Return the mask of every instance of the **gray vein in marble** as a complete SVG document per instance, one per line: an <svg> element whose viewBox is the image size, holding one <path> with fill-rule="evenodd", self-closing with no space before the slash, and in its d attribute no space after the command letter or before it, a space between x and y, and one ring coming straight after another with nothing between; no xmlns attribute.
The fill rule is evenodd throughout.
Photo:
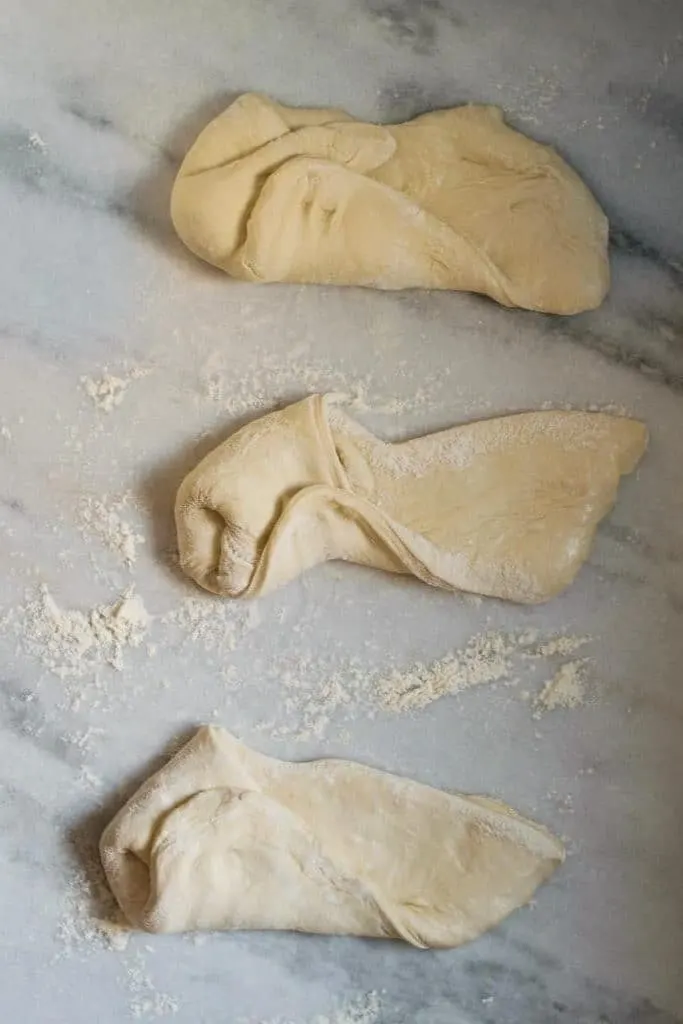
<svg viewBox="0 0 683 1024"><path fill-rule="evenodd" d="M331 967L353 973L354 985L360 989L386 988L386 1000L377 1024L498 1024L632 1024L680 1024L681 1018L656 1007L651 1001L621 993L582 977L563 963L510 934L511 928L500 928L497 933L454 953L442 952L426 955L396 948L390 958L388 944L361 942L357 946L347 939L302 940L296 944L288 944L284 936L254 936L250 948L264 958L308 980L325 975ZM215 939L228 949L234 944L237 949L246 944L246 937L238 933ZM212 978L220 983L220 974Z"/></svg>
<svg viewBox="0 0 683 1024"><path fill-rule="evenodd" d="M161 203L157 202L159 175L154 176L154 191L150 194L138 186L103 189L57 162L46 152L34 144L31 132L24 127L6 123L0 126L0 176L16 184L23 193L31 193L62 203L73 205L127 221L144 230L161 228L165 236L172 238L172 230L168 222L167 208L171 184L176 170L169 170L163 175L166 185ZM111 120L104 115L83 114L78 118L93 131L116 131ZM170 164L170 157L159 149L160 160Z"/></svg>
<svg viewBox="0 0 683 1024"><path fill-rule="evenodd" d="M98 113L91 110L82 102L74 100L64 104L63 108L65 112L71 115L97 132L102 131L116 130L116 126L112 118L102 113Z"/></svg>
<svg viewBox="0 0 683 1024"><path fill-rule="evenodd" d="M421 56L429 56L435 53L439 44L439 33L447 25L460 28L466 24L465 19L446 2L439 0L360 0L361 6L371 20L375 21L384 32L387 38L399 46L406 46L415 54Z"/></svg>
<svg viewBox="0 0 683 1024"><path fill-rule="evenodd" d="M648 344L646 331L640 336L625 337L623 332L614 332L606 319L601 326L599 315L589 315L579 318L548 318L548 333L595 352L614 365L624 367L656 380L675 393L683 392L683 347L674 342L667 345L668 351L664 353L653 351L654 346ZM653 314L648 323L649 331L665 328L669 330L669 320Z"/></svg>
<svg viewBox="0 0 683 1024"><path fill-rule="evenodd" d="M610 244L615 250L628 256L633 256L650 261L669 273L676 285L683 286L683 259L677 255L668 255L642 240L625 228L612 224L610 230Z"/></svg>
<svg viewBox="0 0 683 1024"><path fill-rule="evenodd" d="M409 78L402 79L392 76L379 88L377 97L378 119L391 123L406 121L426 112L479 101L478 97L470 93L460 82L445 80L438 85L426 85L415 79Z"/></svg>

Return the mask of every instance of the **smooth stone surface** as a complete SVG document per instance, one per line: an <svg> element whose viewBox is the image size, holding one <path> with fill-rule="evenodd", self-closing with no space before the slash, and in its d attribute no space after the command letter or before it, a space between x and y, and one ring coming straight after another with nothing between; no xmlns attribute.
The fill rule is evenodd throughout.
<svg viewBox="0 0 683 1024"><path fill-rule="evenodd" d="M181 1024L339 1021L430 1024L669 1024L683 1016L683 901L681 894L683 735L683 496L681 127L683 20L678 0L616 3L336 0L126 5L82 0L46 5L9 0L2 22L0 157L0 666L0 1018L72 1024L172 1017ZM201 454L249 416L316 389L346 391L360 398L353 413L386 437L406 436L466 419L544 405L615 406L647 421L653 440L640 470L625 486L575 586L541 609L472 602L350 566L327 565L251 608L213 602L171 570L172 500L184 472ZM110 911L92 853L102 825L165 749L200 721L220 721L255 747L282 757L346 755L444 787L495 794L566 837L570 857L533 905L475 944L451 952L421 953L392 944L271 934L130 938L125 949L110 949L91 920ZM198 263L175 238L168 217L168 192L182 154L200 127L234 94L256 88L289 103L337 104L366 119L401 119L428 108L471 100L501 103L512 124L557 147L590 184L613 222L612 291L602 309L569 320L506 310L471 295L243 286ZM398 667L441 657L486 629L532 629L592 635L585 649L596 702L536 719L518 693L552 674L557 662L518 666L519 687L479 687L402 717L369 707L311 715L311 737L302 741L297 680L316 689L324 676ZM64 609L111 603L133 582L153 618L143 646L122 652L122 671L103 665L76 680L58 678L27 646L19 609L43 582ZM146 538L130 571L77 521L83 499L132 492L122 517ZM107 413L90 400L81 381L107 372L127 380L120 403ZM185 627L167 619L184 607Z"/></svg>

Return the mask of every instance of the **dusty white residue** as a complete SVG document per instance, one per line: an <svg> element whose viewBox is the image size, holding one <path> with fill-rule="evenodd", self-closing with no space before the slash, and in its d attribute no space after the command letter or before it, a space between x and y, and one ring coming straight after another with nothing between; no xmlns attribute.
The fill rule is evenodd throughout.
<svg viewBox="0 0 683 1024"><path fill-rule="evenodd" d="M104 734L104 729L92 726L87 726L86 728L78 729L66 734L65 738L68 743L80 752L84 754L90 753Z"/></svg>
<svg viewBox="0 0 683 1024"><path fill-rule="evenodd" d="M415 712L442 698L458 695L476 687L501 685L509 688L506 696L532 702L532 692L518 689L519 680L527 675L533 680L547 659L557 660L583 647L591 638L585 635L557 634L541 636L536 629L521 632L489 631L473 635L463 646L437 659L387 671L366 669L360 659L355 658L332 664L305 653L279 661L266 670L263 676L276 684L280 692L276 717L262 720L254 726L254 731L279 739L289 738L304 742L324 739L333 727L338 737L343 735L346 727L358 717L371 718L381 711L397 714ZM231 668L229 685L231 692L238 692L245 684ZM537 708L535 702L531 708L535 717Z"/></svg>
<svg viewBox="0 0 683 1024"><path fill-rule="evenodd" d="M101 866L97 844L90 838L79 835L74 840L74 852L78 859L69 872L62 887L62 912L57 928L57 939L60 947L56 959L75 957L84 959L97 950L108 949L122 952L127 948L131 933L126 926L120 910L108 886Z"/></svg>
<svg viewBox="0 0 683 1024"><path fill-rule="evenodd" d="M77 518L82 532L91 534L99 538L109 550L119 557L122 562L130 568L137 560L137 547L145 543L144 536L139 532L121 515L129 505L131 495L127 494L117 498L104 495L97 497L85 497L79 502Z"/></svg>
<svg viewBox="0 0 683 1024"><path fill-rule="evenodd" d="M128 383L126 379L106 373L102 376L93 378L85 376L81 377L81 384L86 394L101 411L110 412L122 403Z"/></svg>
<svg viewBox="0 0 683 1024"><path fill-rule="evenodd" d="M418 663L404 670L395 669L377 681L376 686L381 705L390 710L399 712L419 709L446 695L453 695L474 687L502 682L510 684L517 682L515 658L543 658L571 653L586 644L590 638L586 636L556 635L545 639L539 638L537 632L510 633L499 631L473 635L464 647L430 663Z"/></svg>
<svg viewBox="0 0 683 1024"><path fill-rule="evenodd" d="M513 637L509 634L489 632L473 636L463 648L427 664L417 663L406 670L395 670L377 681L377 691L382 707L398 712L419 709L448 694L455 694L474 686L493 683L510 678L512 671L511 656L516 649Z"/></svg>
<svg viewBox="0 0 683 1024"><path fill-rule="evenodd" d="M179 606L160 619L161 624L177 628L180 634L182 645L198 644L207 652L225 656L235 650L244 636L259 624L258 611L252 605L237 604L233 601L205 596L192 596L184 599Z"/></svg>
<svg viewBox="0 0 683 1024"><path fill-rule="evenodd" d="M544 713L552 710L576 708L584 704L586 699L586 659L579 659L573 661L565 662L545 684L533 703L535 719L539 717Z"/></svg>
<svg viewBox="0 0 683 1024"><path fill-rule="evenodd" d="M35 131L30 131L28 138L28 142L30 146L43 152L47 149L47 145L39 133Z"/></svg>
<svg viewBox="0 0 683 1024"><path fill-rule="evenodd" d="M179 1009L178 1001L166 994L158 991L154 985L148 971L146 960L142 952L137 951L126 965L126 984L131 996L129 1006L131 1016L135 1019L151 1019L175 1015Z"/></svg>
<svg viewBox="0 0 683 1024"><path fill-rule="evenodd" d="M528 69L527 80L518 84L509 82L504 86L500 85L496 88L505 91L505 111L517 121L536 125L540 124L556 102L561 92L561 87L557 74L558 68L555 64L551 69L541 69L532 65Z"/></svg>
<svg viewBox="0 0 683 1024"><path fill-rule="evenodd" d="M147 368L135 366L122 376L110 373L105 366L101 376L81 376L80 383L85 393L92 401L99 410L108 413L121 405L130 382L145 376L150 372Z"/></svg>
<svg viewBox="0 0 683 1024"><path fill-rule="evenodd" d="M174 1015L179 1009L178 1001L158 990L153 982L149 967L149 954L154 951L147 945L140 947L140 936L135 936L128 926L109 888L102 868L96 839L91 835L79 834L74 837L74 854L76 862L69 871L62 885L62 911L56 930L58 949L54 960L73 959L86 962L95 954L105 952L116 954L120 968L119 983L127 998L129 1016L135 1019L152 1019Z"/></svg>
<svg viewBox="0 0 683 1024"><path fill-rule="evenodd" d="M289 401L306 394L335 392L339 400L347 402L354 411L370 411L391 416L426 408L433 402L435 392L446 385L449 371L424 377L419 388L415 388L411 378L409 396L401 398L386 393L382 376L369 373L359 376L351 376L341 371L332 364L310 356L308 346L302 345L294 348L286 357L270 353L259 353L250 367L236 379L233 371L226 361L224 352L216 352L207 358L199 374L199 392L202 397L220 403L227 413L235 417L268 409L282 401ZM396 375L401 378L400 368Z"/></svg>
<svg viewBox="0 0 683 1024"><path fill-rule="evenodd" d="M132 586L110 604L102 604L86 611L60 608L46 585L41 585L36 596L9 614L4 621L5 628L13 628L24 650L42 663L44 667L62 679L82 677L105 665L121 671L125 649L140 647L149 627L150 617L141 598Z"/></svg>
<svg viewBox="0 0 683 1024"><path fill-rule="evenodd" d="M302 741L319 740L324 738L334 718L340 711L348 718L355 717L360 708L365 707L367 716L371 717L374 711L368 707L371 677L357 660L351 660L336 670L329 665L317 666L312 656L303 655L288 661L287 667L277 672L277 681L283 692L276 719L259 725L257 729L277 738L291 738Z"/></svg>

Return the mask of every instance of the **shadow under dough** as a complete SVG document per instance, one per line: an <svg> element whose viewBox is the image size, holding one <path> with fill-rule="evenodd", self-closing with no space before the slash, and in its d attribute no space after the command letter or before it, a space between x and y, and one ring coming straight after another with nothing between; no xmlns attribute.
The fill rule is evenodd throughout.
<svg viewBox="0 0 683 1024"><path fill-rule="evenodd" d="M63 843L68 857L82 874L88 914L94 921L120 923L121 916L115 899L109 888L99 854L99 844L102 833L114 816L149 777L163 767L174 754L191 739L200 724L195 723L185 727L166 743L161 752L148 760L145 765L126 781L105 797L98 809L75 821L65 832Z"/></svg>

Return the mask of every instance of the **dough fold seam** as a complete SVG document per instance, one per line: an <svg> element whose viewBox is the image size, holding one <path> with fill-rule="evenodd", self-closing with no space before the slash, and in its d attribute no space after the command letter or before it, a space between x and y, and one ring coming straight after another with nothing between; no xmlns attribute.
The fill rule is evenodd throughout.
<svg viewBox="0 0 683 1024"><path fill-rule="evenodd" d="M646 449L647 429L637 421L600 413L546 411L518 414L467 424L398 444L382 442L348 417L330 397L315 395L245 426L210 454L183 480L175 504L181 567L200 585L215 593L233 597L255 597L283 584L319 563L335 558L415 576L427 584L525 603L546 601L571 583L587 555L598 523L613 505L621 475L632 471Z"/></svg>
<svg viewBox="0 0 683 1024"><path fill-rule="evenodd" d="M341 111L287 108L259 94L244 94L201 132L181 164L171 195L171 216L177 233L193 253L235 277L256 282L314 283L391 289L422 288L479 292L504 305L567 315L598 307L609 287L608 220L585 184L556 152L507 126L498 107L470 105L428 113L400 125L378 125L359 122Z"/></svg>

